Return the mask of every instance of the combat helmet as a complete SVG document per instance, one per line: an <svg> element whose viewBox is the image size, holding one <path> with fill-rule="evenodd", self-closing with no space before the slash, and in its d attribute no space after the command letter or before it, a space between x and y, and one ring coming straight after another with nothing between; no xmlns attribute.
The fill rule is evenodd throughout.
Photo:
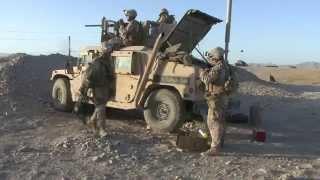
<svg viewBox="0 0 320 180"><path fill-rule="evenodd" d="M130 10L124 10L125 16L130 17L133 19L135 19L137 16L137 11L133 9L128 9Z"/></svg>
<svg viewBox="0 0 320 180"><path fill-rule="evenodd" d="M161 8L160 15L165 14L167 14L168 16L169 12L166 8L163 8L162 10Z"/></svg>
<svg viewBox="0 0 320 180"><path fill-rule="evenodd" d="M223 59L224 55L225 52L223 48L219 47L217 47L213 49L208 52L208 55L209 59L218 60L219 60Z"/></svg>

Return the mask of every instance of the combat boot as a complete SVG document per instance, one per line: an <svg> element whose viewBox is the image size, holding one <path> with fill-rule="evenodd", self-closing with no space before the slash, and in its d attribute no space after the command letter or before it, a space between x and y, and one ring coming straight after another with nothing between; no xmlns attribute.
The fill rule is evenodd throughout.
<svg viewBox="0 0 320 180"><path fill-rule="evenodd" d="M220 152L220 148L218 147L211 147L209 150L201 154L201 155L206 156L218 156Z"/></svg>
<svg viewBox="0 0 320 180"><path fill-rule="evenodd" d="M100 138L106 137L108 135L107 131L103 128L99 128L99 134Z"/></svg>

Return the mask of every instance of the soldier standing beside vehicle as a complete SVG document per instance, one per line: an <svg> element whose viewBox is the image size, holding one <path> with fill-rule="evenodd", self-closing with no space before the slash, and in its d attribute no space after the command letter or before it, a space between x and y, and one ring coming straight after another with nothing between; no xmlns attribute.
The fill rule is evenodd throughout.
<svg viewBox="0 0 320 180"><path fill-rule="evenodd" d="M120 37L122 38L124 47L125 46L133 46L142 45L143 38L142 36L143 34L142 29L142 25L137 21L134 19L137 17L137 13L136 10L132 9L130 10L124 10L124 12L128 22L127 24L122 21L124 20L120 19L119 22L120 27L119 29Z"/></svg>
<svg viewBox="0 0 320 180"><path fill-rule="evenodd" d="M175 24L176 22L174 16L175 15L169 15L169 11L165 8L164 8L162 9L161 9L158 20L157 19L157 23L162 24L160 23L171 24Z"/></svg>
<svg viewBox="0 0 320 180"><path fill-rule="evenodd" d="M209 52L208 59L209 64L213 67L202 70L200 77L203 83L205 84L206 88L205 98L207 99L208 108L207 121L208 128L210 132L212 138L211 147L205 154L212 156L218 155L223 142L223 138L225 131L225 114L228 97L229 94L233 92L237 85L234 78L229 65L224 59L224 51L222 47L217 47Z"/></svg>
<svg viewBox="0 0 320 180"><path fill-rule="evenodd" d="M112 84L113 76L112 77L111 59L110 55L113 50L109 48L105 48L102 56L95 59L88 67L85 71L83 76L82 83L80 89L80 96L75 108L76 113L81 115L82 111L84 110L83 106L87 103L89 99L88 94L88 90L92 88L93 97L93 101L95 108L94 112L90 118L83 120L86 125L93 128L95 135L100 135L98 136L103 137L107 135L106 127L105 123L106 117L106 111L105 107L107 102L110 97L110 93Z"/></svg>

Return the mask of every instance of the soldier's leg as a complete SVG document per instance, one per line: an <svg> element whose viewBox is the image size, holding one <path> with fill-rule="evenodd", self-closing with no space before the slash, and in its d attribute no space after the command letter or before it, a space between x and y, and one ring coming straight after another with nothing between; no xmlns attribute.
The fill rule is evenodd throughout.
<svg viewBox="0 0 320 180"><path fill-rule="evenodd" d="M222 133L221 144L220 144L222 148L224 145L224 143L226 134L227 124L226 126L227 110L229 100L227 96L225 97L221 97L223 102L222 103L221 109L222 113L222 119L221 117L222 124L221 122L222 129Z"/></svg>
<svg viewBox="0 0 320 180"><path fill-rule="evenodd" d="M96 122L97 127L100 137L103 137L107 135L106 128L105 119L106 121L106 115L105 104L101 104L96 107L97 117L97 124Z"/></svg>
<svg viewBox="0 0 320 180"><path fill-rule="evenodd" d="M87 94L89 87L89 83L86 79L82 81L80 89L79 88L80 94L76 103L75 104L73 112L74 110L74 112L83 123L83 124L87 124L87 115L86 104L88 103L89 99L87 95Z"/></svg>
<svg viewBox="0 0 320 180"><path fill-rule="evenodd" d="M97 113L98 115L96 108L95 109L92 115L87 123L88 127L92 128L92 129L94 133L94 134L98 134L97 121Z"/></svg>
<svg viewBox="0 0 320 180"><path fill-rule="evenodd" d="M223 120L223 113L220 103L219 105L219 100L215 99L212 99L208 100L208 107L209 105L208 113L207 124L212 138L211 147L209 151L208 150L208 155L216 155L219 153L222 141L223 133L224 133Z"/></svg>
<svg viewBox="0 0 320 180"><path fill-rule="evenodd" d="M96 117L97 115L96 123L99 134L102 137L107 135L106 128L106 123L105 125L106 117L106 111L105 106L107 102L108 98L108 89L105 87L99 87L94 89L94 100L96 105L95 107Z"/></svg>

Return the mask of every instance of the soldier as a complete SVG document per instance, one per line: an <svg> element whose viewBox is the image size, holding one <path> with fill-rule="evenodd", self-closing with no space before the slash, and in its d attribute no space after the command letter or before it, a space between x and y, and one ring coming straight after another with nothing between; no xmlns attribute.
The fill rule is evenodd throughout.
<svg viewBox="0 0 320 180"><path fill-rule="evenodd" d="M205 98L207 99L208 109L207 119L207 123L212 139L211 148L205 154L210 155L214 156L219 154L220 149L223 142L223 138L225 131L225 115L227 100L229 92L231 92L230 87L233 83L229 82L234 80L231 79L231 71L230 67L227 62L224 61L224 51L222 47L217 47L209 52L208 58L209 64L213 67L202 70L200 77L202 82L206 85L206 93Z"/></svg>
<svg viewBox="0 0 320 180"><path fill-rule="evenodd" d="M133 46L142 45L142 36L143 34L142 29L142 25L137 21L135 19L137 15L137 14L136 10L132 9L130 10L124 10L125 15L127 19L128 23L124 23L122 19L121 18L119 22L120 28L119 27L120 37L122 38L124 46Z"/></svg>
<svg viewBox="0 0 320 180"><path fill-rule="evenodd" d="M169 13L167 9L163 8L164 9L161 9L159 16L159 20L158 18L157 23L161 24L162 23L168 24L172 24L176 23L175 19L173 15L169 15Z"/></svg>
<svg viewBox="0 0 320 180"><path fill-rule="evenodd" d="M92 115L88 120L83 120L85 124L93 128L95 134L103 137L107 135L105 124L106 116L105 106L110 96L110 91L111 86L110 85L112 81L112 70L110 62L110 54L113 50L110 48L105 48L102 56L95 59L88 67L85 71L80 89L80 96L75 108L76 113L79 114L83 113L83 104L88 103L88 89L91 88L93 95L93 100L95 107L94 113Z"/></svg>

